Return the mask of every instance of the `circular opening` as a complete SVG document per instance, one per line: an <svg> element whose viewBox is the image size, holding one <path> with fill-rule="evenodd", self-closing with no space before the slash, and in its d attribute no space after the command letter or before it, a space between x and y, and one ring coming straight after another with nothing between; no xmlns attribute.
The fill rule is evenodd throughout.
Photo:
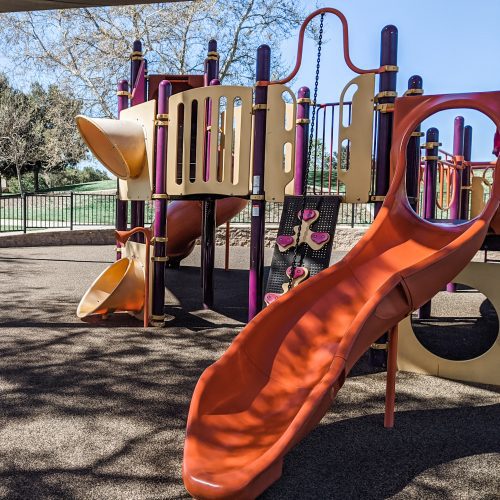
<svg viewBox="0 0 500 500"><path fill-rule="evenodd" d="M499 333L499 321L497 313L494 307L483 293L464 284L456 284L456 292L452 293L445 291L440 292L432 299L430 317L426 313L426 306L412 314L411 318L412 326L416 337L423 347L435 355L448 360L462 361L476 358L488 351L493 345Z"/></svg>
<svg viewBox="0 0 500 500"><path fill-rule="evenodd" d="M127 273L132 261L127 258L122 258L109 266L99 275L82 298L77 309L77 316L81 318L94 313L98 311L105 301L119 285Z"/></svg>
<svg viewBox="0 0 500 500"><path fill-rule="evenodd" d="M451 109L436 113L424 120L409 141L407 152L406 189L409 203L420 217L432 223L457 225L479 217L491 197L495 164L497 159L493 152L496 127L492 120L482 112L472 109Z"/></svg>
<svg viewBox="0 0 500 500"><path fill-rule="evenodd" d="M121 179L127 179L131 174L126 161L121 153L112 142L105 131L93 120L83 116L78 116L76 119L77 125L84 141L94 155L106 168L110 170L112 174Z"/></svg>

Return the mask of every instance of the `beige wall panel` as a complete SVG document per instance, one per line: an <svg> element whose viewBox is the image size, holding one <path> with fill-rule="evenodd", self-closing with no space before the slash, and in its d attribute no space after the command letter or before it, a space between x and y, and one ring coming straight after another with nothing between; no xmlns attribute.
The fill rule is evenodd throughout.
<svg viewBox="0 0 500 500"><path fill-rule="evenodd" d="M248 196L249 192L251 164L252 98L252 88L240 86L212 86L189 90L172 96L169 101L169 114L167 168L167 194L174 196L203 195ZM192 102L198 101L198 113L196 143L195 180L190 181L190 160L191 126L184 126L181 141L179 141L180 105L184 104L184 124L191 124ZM203 177L204 167L203 163L204 151L203 147L205 103L207 98L211 99L210 152L211 166L209 179L205 181ZM181 181L177 184L177 177L179 146L182 150ZM221 97L227 99L227 108L224 113L220 106ZM241 102L241 109L235 113L233 109L236 98ZM222 150L219 151L219 133L223 134L221 142ZM217 169L217 158L221 158L222 165ZM218 179L218 170L222 177ZM223 126L219 128L219 120ZM233 176L233 167L236 173Z"/></svg>
<svg viewBox="0 0 500 500"><path fill-rule="evenodd" d="M124 110L120 113L120 121L131 121L139 123L143 129L146 148L146 158L141 173L136 177L132 179L119 179L119 191L120 199L125 200L148 200L152 197L154 178L154 156L155 134L155 125L156 101L152 100Z"/></svg>
<svg viewBox="0 0 500 500"><path fill-rule="evenodd" d="M345 185L346 191L343 201L347 203L365 203L369 201L371 184L373 137L375 76L372 72L355 77L345 86L340 97L338 151L339 156L338 175L339 181ZM347 111L342 104L347 91L354 84L357 88L352 99L351 122L349 126L343 126L344 115ZM349 170L341 170L340 161L343 140L350 140Z"/></svg>
<svg viewBox="0 0 500 500"><path fill-rule="evenodd" d="M270 85L268 89L268 106L266 126L265 167L264 186L266 201L280 202L284 200L285 187L293 181L294 173L295 139L296 129L295 125L296 115L296 98L292 91L284 85ZM286 91L291 97L293 102L287 104L281 96ZM289 127L285 129L285 119ZM286 146L286 154L283 153Z"/></svg>
<svg viewBox="0 0 500 500"><path fill-rule="evenodd" d="M399 370L432 375L457 380L487 384L500 385L500 335L498 335L495 342L489 350L478 357L470 360L458 361L448 360L435 355L426 349L417 339L412 328L410 318L406 317L399 325L398 360L398 366ZM456 278L455 282L465 284L477 289L489 299L495 308L496 312L500 317L500 264L492 263L471 262Z"/></svg>

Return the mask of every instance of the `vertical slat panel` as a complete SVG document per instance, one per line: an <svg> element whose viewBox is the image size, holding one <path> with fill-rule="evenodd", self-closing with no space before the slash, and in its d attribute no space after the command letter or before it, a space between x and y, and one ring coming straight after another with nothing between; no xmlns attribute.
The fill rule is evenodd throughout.
<svg viewBox="0 0 500 500"><path fill-rule="evenodd" d="M225 136L223 156L223 171L222 182L229 190L232 188L231 175L232 156L234 137L233 131L234 111L234 98L228 99L227 100L227 106L225 116Z"/></svg>

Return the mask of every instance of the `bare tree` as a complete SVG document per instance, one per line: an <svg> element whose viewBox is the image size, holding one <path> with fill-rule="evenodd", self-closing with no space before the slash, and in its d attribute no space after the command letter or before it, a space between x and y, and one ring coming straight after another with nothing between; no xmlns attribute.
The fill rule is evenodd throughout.
<svg viewBox="0 0 500 500"><path fill-rule="evenodd" d="M123 7L52 11L4 15L2 19L4 54L17 54L16 60L12 60L12 69L43 73L43 80L57 81L58 85L68 89L81 99L87 111L112 116L115 104L114 93L117 81L127 76L127 62L132 41L140 38L143 42L151 71L170 73L188 73L201 71L208 40L215 37L219 43L221 79L227 83L248 83L253 77L256 48L264 42L273 48L273 78L285 73L278 46L302 20L303 14L294 0L195 0L191 2L129 6Z"/></svg>
<svg viewBox="0 0 500 500"><path fill-rule="evenodd" d="M22 171L24 166L28 163L31 158L30 143L31 115L28 108L25 95L18 91L13 91L4 86L0 92L0 163L5 168L14 169L18 180L20 192L23 193L22 178Z"/></svg>

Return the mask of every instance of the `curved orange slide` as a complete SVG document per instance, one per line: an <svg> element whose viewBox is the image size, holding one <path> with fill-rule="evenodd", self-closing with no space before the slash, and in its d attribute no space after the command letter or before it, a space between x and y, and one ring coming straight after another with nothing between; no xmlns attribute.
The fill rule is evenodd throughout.
<svg viewBox="0 0 500 500"><path fill-rule="evenodd" d="M420 122L437 111L452 108L474 108L485 113L500 127L500 92L412 97L397 99L391 166L397 165L389 193L377 218L363 238L342 261L313 277L275 301L248 324L221 358L203 373L194 391L188 418L184 451L183 478L187 490L197 499L254 499L281 476L284 455L318 423L327 411L352 367L373 342L402 319L430 299L463 269L481 246L490 222L500 204L500 182L495 182L490 200L480 217L459 226L434 225L419 218L409 206L405 191L405 158L408 139ZM496 176L500 171L500 160L496 166Z"/></svg>
<svg viewBox="0 0 500 500"><path fill-rule="evenodd" d="M167 214L167 235L168 239L167 250L167 254L172 260L177 261L181 260L191 253L194 247L196 239L200 237L201 233L202 215L202 201L173 201L168 205ZM246 207L248 200L232 197L234 198L223 198L216 201L216 226L220 225L231 219Z"/></svg>

